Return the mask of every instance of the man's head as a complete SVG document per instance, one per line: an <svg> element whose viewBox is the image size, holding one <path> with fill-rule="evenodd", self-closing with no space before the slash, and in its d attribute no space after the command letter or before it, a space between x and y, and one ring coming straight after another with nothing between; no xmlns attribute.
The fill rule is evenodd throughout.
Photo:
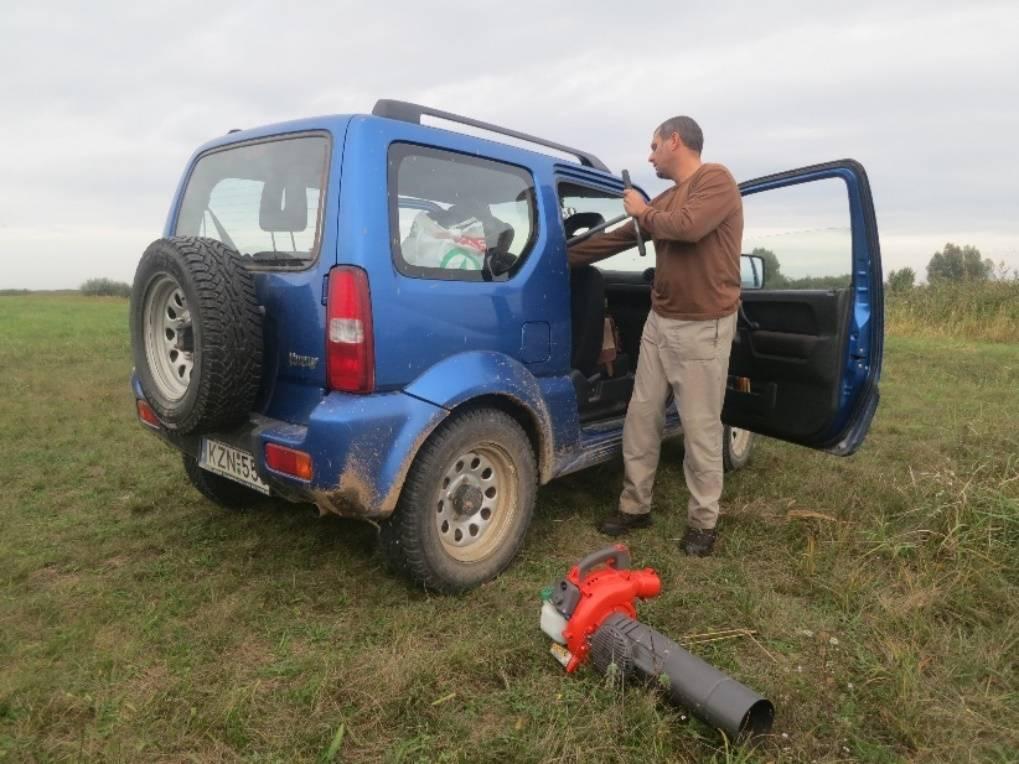
<svg viewBox="0 0 1019 764"><path fill-rule="evenodd" d="M703 134L700 127L692 118L685 116L677 116L666 120L654 131L649 159L659 177L679 181L691 167L695 169L700 163L700 156L703 146Z"/></svg>

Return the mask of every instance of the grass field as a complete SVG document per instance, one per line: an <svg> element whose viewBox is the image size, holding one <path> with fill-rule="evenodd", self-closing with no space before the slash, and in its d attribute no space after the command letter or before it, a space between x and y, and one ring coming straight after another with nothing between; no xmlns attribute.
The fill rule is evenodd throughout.
<svg viewBox="0 0 1019 764"><path fill-rule="evenodd" d="M536 518L521 556L504 577L456 599L425 594L384 570L371 525L318 516L313 509L270 502L238 514L213 507L188 485L177 456L136 424L128 381L130 366L125 300L31 295L0 299L0 761L680 761L1007 761L1019 751L1019 574L1019 342L984 343L936 336L892 335L887 340L882 404L867 443L854 458L840 459L771 441L761 442L749 468L729 478L724 495L723 540L716 558L688 560L677 552L686 501L677 446L667 445L657 493L656 526L628 538L636 564L658 568L664 594L640 608L641 619L674 638L726 628L752 628L756 637L692 645L693 651L771 698L778 709L774 734L753 752L729 750L716 732L658 701L652 690L611 687L589 668L566 677L538 629L539 592L579 557L606 544L593 523L613 507L620 483L620 466L581 473L540 489Z"/></svg>

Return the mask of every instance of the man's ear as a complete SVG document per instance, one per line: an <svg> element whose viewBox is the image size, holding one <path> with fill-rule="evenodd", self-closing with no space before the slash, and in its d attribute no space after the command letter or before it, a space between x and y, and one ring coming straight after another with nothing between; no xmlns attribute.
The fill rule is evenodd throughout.
<svg viewBox="0 0 1019 764"><path fill-rule="evenodd" d="M670 148L673 152L677 150L684 145L678 133L674 132L669 136L669 142Z"/></svg>

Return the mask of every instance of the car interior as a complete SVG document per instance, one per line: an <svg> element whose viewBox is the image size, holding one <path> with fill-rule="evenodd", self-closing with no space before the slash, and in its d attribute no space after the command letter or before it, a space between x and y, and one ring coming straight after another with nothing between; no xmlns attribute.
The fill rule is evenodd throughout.
<svg viewBox="0 0 1019 764"><path fill-rule="evenodd" d="M851 288L831 289L755 291L745 289L730 361L727 393L723 421L766 434L780 425L783 436L808 439L824 431L840 407L840 381L844 368L845 328L849 323L852 292ZM571 374L578 399L582 424L623 415L632 392L643 326L650 308L650 290L654 274L653 267L642 272L604 271L589 265L571 270L571 307L573 346Z"/></svg>
<svg viewBox="0 0 1019 764"><path fill-rule="evenodd" d="M832 279L805 279L799 284L777 270L770 284L763 256L745 253L742 258L743 290L736 335L732 347L723 420L728 424L810 445L825 445L841 408L846 365L855 361L845 350L855 339L848 335L852 322L853 294L849 227L845 227L836 256L817 250L817 269L833 262L845 262L845 275ZM643 325L649 310L654 271L629 258L621 271L610 259L571 270L572 374L582 424L623 415L633 389ZM558 185L567 241L599 225L622 209L616 193L564 181ZM833 211L825 220L829 226L850 224L843 181L827 180L827 187L810 184L793 189L799 196L778 200L784 203L791 201L819 215L810 205L816 201L821 212ZM758 207L757 222L778 222L804 240L802 222L786 225L787 207L778 212ZM789 243L776 239L784 254ZM800 262L808 262L811 255L805 251Z"/></svg>
<svg viewBox="0 0 1019 764"><path fill-rule="evenodd" d="M610 286L602 270L592 265L570 269L572 338L571 377L577 396L582 422L614 417L624 413L632 392L641 332L650 304L650 283L642 280L629 290L626 278L631 274L613 273ZM567 239L605 222L601 214L594 212L579 212L569 216L563 223Z"/></svg>

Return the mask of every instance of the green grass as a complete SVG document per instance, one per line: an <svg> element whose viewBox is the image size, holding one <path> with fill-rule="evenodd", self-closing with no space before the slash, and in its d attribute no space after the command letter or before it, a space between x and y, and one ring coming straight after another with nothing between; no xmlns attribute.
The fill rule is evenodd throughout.
<svg viewBox="0 0 1019 764"><path fill-rule="evenodd" d="M615 690L589 668L566 677L537 627L540 589L604 542L593 523L613 507L620 484L619 465L572 476L540 489L536 519L521 557L502 578L460 598L427 595L383 569L373 527L270 501L241 514L218 510L189 487L177 456L134 422L126 302L114 299L32 295L0 298L0 696L0 760L227 761L665 761L1010 760L1019 746L1017 555L1019 551L1019 345L897 335L888 337L881 407L867 443L856 456L843 460L771 441L761 442L749 468L726 481L722 543L717 557L691 561L677 552L686 498L676 445L666 445L657 492L657 525L628 539L636 562L659 570L664 594L640 607L641 619L673 637L729 627L754 628L757 637L695 646L695 652L770 697L777 707L776 733L754 752L727 750L719 735L636 686Z"/></svg>

